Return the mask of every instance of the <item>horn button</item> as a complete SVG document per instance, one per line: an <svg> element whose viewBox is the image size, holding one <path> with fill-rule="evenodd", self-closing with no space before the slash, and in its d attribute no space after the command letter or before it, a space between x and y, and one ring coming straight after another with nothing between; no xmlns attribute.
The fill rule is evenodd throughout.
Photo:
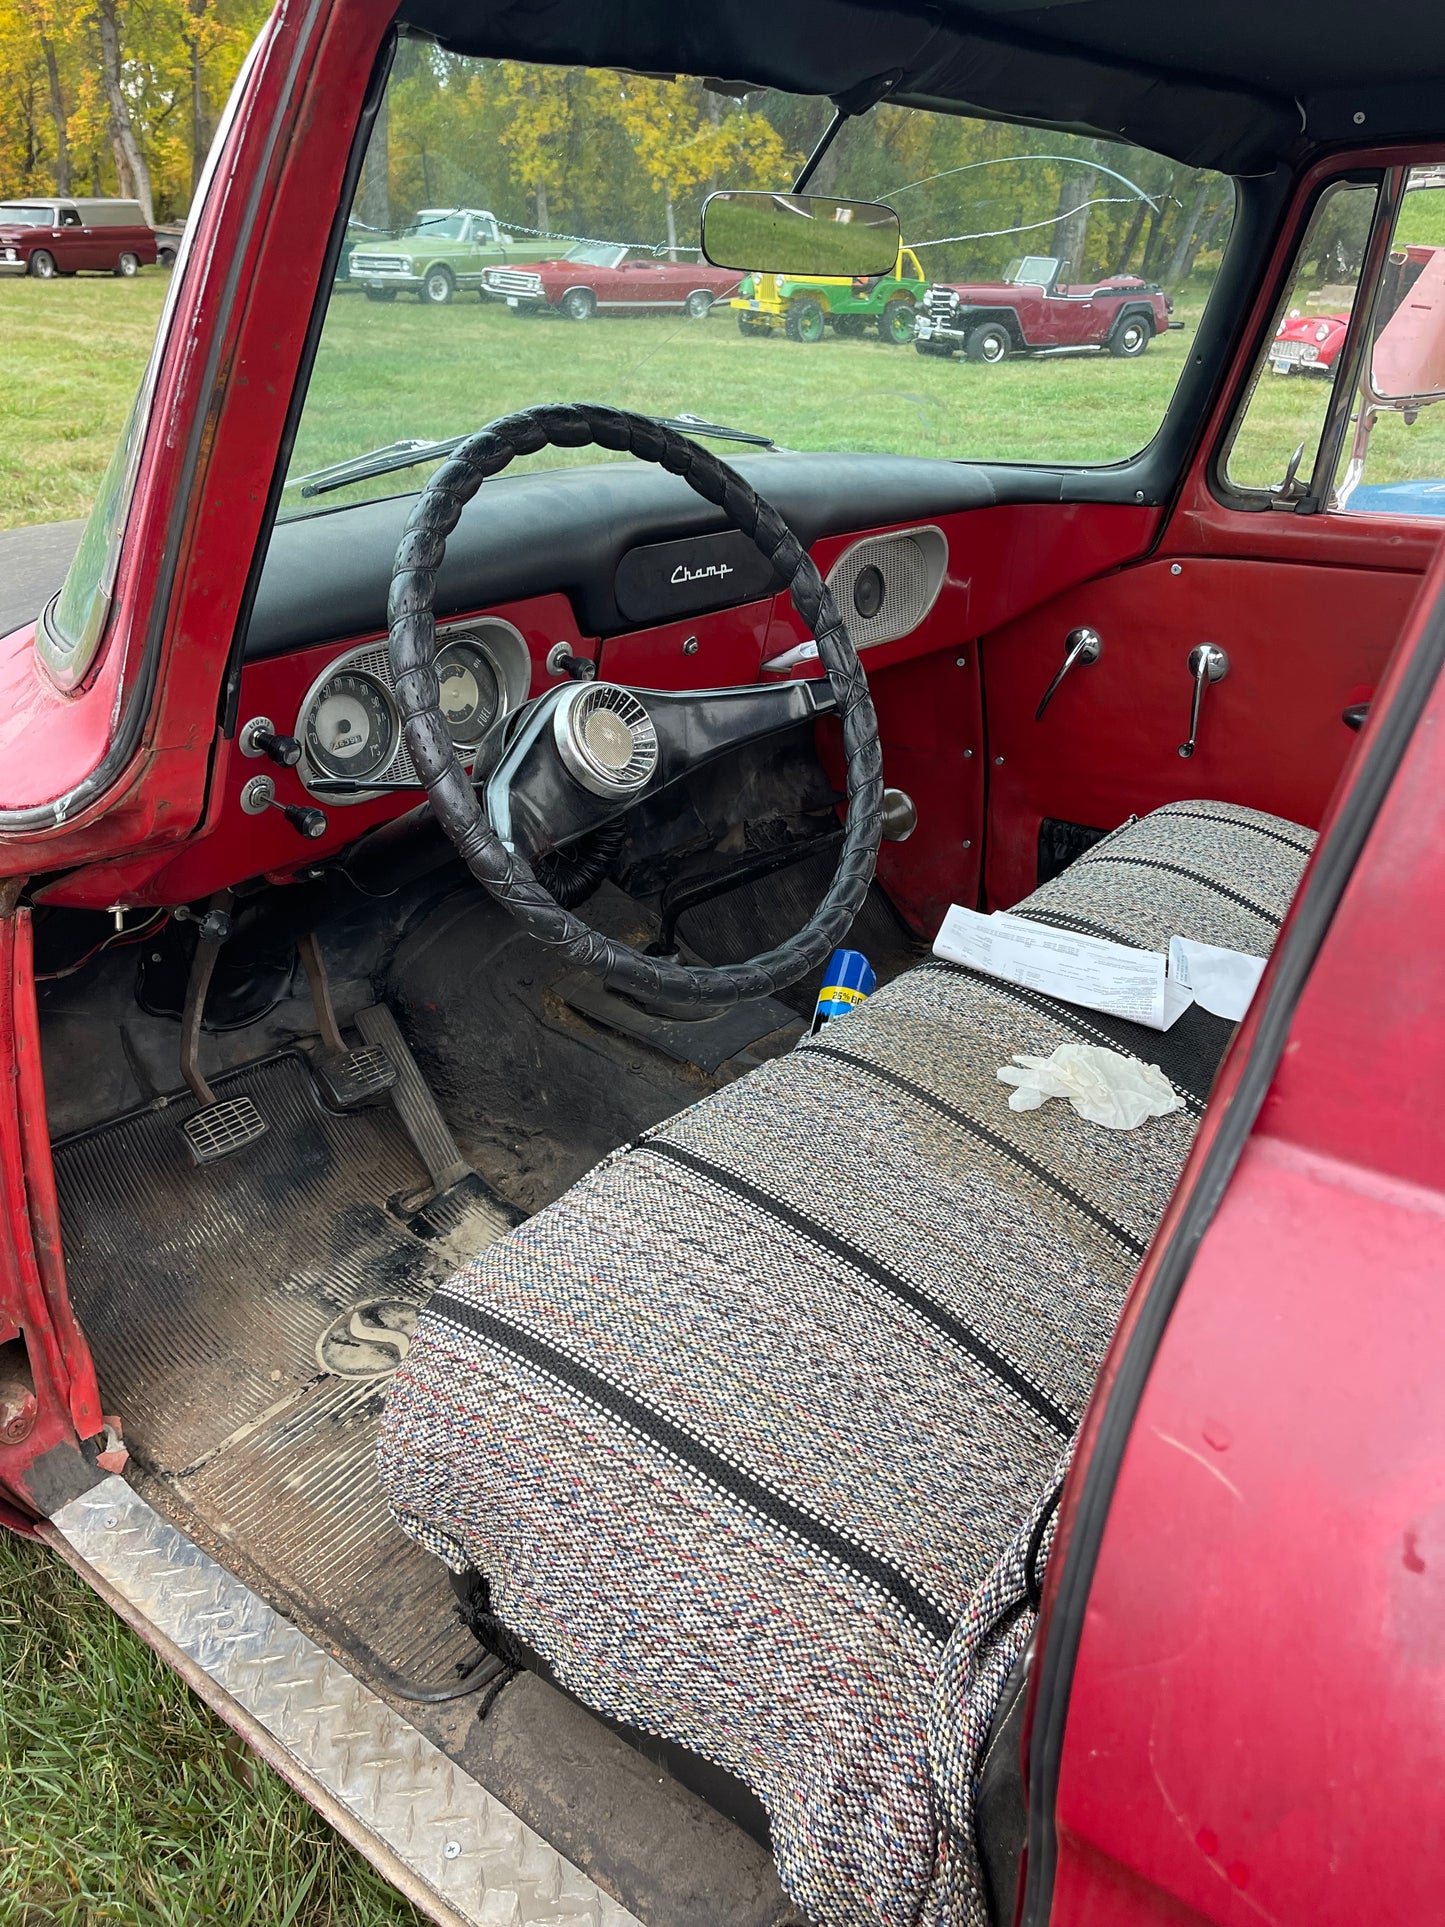
<svg viewBox="0 0 1445 1927"><path fill-rule="evenodd" d="M645 787L657 769L659 750L656 728L648 710L632 691L614 683L592 682L578 684L561 695L553 715L554 738L563 764L574 779L592 793L610 799L631 795Z"/></svg>
<svg viewBox="0 0 1445 1927"><path fill-rule="evenodd" d="M598 763L608 770L617 771L624 770L634 754L634 739L632 731L623 719L610 711L600 710L590 715L583 725L582 734L589 752Z"/></svg>

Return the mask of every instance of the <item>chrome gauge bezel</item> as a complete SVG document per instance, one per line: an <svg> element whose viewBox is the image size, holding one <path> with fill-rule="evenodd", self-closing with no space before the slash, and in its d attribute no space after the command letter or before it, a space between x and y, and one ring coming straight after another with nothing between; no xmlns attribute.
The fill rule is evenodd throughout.
<svg viewBox="0 0 1445 1927"><path fill-rule="evenodd" d="M444 705L442 715L455 749L470 762L488 730L507 713L506 690L493 654L471 634L454 635L438 638L436 661L439 680L443 659L451 651L464 651L484 663L497 690L497 709L465 736L453 735Z"/></svg>
<svg viewBox="0 0 1445 1927"><path fill-rule="evenodd" d="M327 663L314 680L299 705L291 732L304 747L296 772L303 786L330 809L370 801L399 785L421 787L407 749L394 696L394 686L385 637L341 651ZM336 779L313 765L305 749L308 729L323 690L337 675L361 675L380 687L396 724L396 743L388 762L369 776L370 787L347 792L328 787ZM522 633L501 617L483 616L458 619L437 625L437 654L453 643L464 642L474 647L494 671L500 695L499 720L527 702L533 677L531 654ZM458 748L468 774L484 730L475 743Z"/></svg>
<svg viewBox="0 0 1445 1927"><path fill-rule="evenodd" d="M324 693L342 679L364 688L377 702L383 720L384 736L380 759L360 780L381 781L395 764L401 741L400 717L392 694L383 681L369 669L338 664L332 667L326 678L317 685L314 701L309 702L298 721L305 762L320 781L329 782L353 780L345 769L321 767L317 761L321 747L311 744L312 733L324 701Z"/></svg>

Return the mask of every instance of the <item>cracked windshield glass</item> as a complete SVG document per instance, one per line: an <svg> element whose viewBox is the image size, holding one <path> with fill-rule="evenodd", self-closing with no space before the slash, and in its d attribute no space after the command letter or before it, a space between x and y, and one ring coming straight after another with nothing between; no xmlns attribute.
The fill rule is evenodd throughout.
<svg viewBox="0 0 1445 1927"><path fill-rule="evenodd" d="M362 168L281 504L284 517L418 489L449 442L508 412L539 402L594 400L672 420L728 458L757 447L882 452L994 461L1106 463L1135 455L1158 431L1216 272L1234 210L1228 179L1119 144L885 105L847 121L824 153L808 191L892 206L901 221L901 246L890 272L851 278L712 267L699 251L701 205L717 189L787 190L834 116L830 102L698 81L470 59L403 42ZM615 460L599 449L549 450L528 466Z"/></svg>

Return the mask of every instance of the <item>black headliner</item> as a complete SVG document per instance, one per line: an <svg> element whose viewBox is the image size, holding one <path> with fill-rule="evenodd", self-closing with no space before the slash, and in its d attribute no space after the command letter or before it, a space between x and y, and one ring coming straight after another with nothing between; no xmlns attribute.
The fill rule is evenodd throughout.
<svg viewBox="0 0 1445 1927"><path fill-rule="evenodd" d="M1445 7L1437 0L1122 0L987 0L875 6L856 0L498 0L407 0L402 18L458 51L519 59L722 76L801 93L839 95L886 73L900 74L893 97L908 104L954 108L1129 140L1194 164L1237 173L1260 173L1315 146L1445 134Z"/></svg>

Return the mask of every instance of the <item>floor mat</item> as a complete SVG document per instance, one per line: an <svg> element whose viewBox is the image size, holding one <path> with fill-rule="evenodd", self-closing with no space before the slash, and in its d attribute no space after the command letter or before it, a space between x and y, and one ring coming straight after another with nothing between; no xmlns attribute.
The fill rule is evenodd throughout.
<svg viewBox="0 0 1445 1927"><path fill-rule="evenodd" d="M194 1166L178 1127L196 1103L187 1095L57 1144L55 1158L71 1295L95 1356L106 1407L122 1414L128 1445L150 1496L198 1538L245 1558L281 1609L291 1608L365 1665L380 1662L429 1684L474 1649L455 1621L445 1575L391 1524L376 1484L372 1451L387 1376L405 1354L416 1310L462 1249L477 1250L507 1230L512 1217L475 1184L448 1195L440 1242L435 1208L408 1223L405 1208L427 1190L427 1175L391 1106L336 1116L319 1103L303 1053L293 1051L215 1080L218 1097L250 1096L268 1122L265 1136L220 1164Z"/></svg>

